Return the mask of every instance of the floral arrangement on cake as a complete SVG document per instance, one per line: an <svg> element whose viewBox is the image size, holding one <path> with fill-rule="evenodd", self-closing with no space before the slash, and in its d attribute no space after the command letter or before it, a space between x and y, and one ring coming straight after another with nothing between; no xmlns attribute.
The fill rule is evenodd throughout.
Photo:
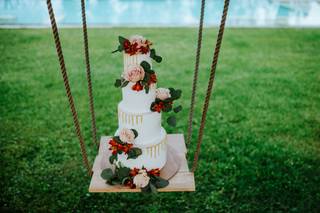
<svg viewBox="0 0 320 213"><path fill-rule="evenodd" d="M138 35L133 35L135 36L132 36L128 39L121 36L118 37L119 44L117 49L111 53L120 52L124 51L127 54L132 55L130 56L137 54L146 54L150 52L150 57L159 63L162 61L162 57L156 54L156 53L155 49L150 49L150 47L152 44L151 42L143 37Z"/></svg>
<svg viewBox="0 0 320 213"><path fill-rule="evenodd" d="M176 107L173 108L174 101L179 99L181 96L181 90L177 90L173 88L158 88L156 91L156 97L155 101L151 104L150 109L152 111L160 113L161 112L167 112L174 111L172 112L177 113L182 110L182 106L180 105ZM172 115L168 117L167 122L169 125L174 126L176 125L176 116Z"/></svg>
<svg viewBox="0 0 320 213"><path fill-rule="evenodd" d="M157 81L157 77L154 70L152 70L150 65L147 61L143 61L138 65L131 65L123 72L121 77L120 79L116 79L115 83L115 87L126 87L131 81L134 85L130 88L135 91L140 91L144 89L145 89L147 95L152 84L155 84Z"/></svg>
<svg viewBox="0 0 320 213"><path fill-rule="evenodd" d="M136 130L132 129L128 129L124 128L119 132L119 136L115 136L110 139L108 143L109 143L109 150L112 150L110 158L109 156L109 161L112 165L117 159L119 153L120 154L124 153L127 155L127 159L136 159L139 155L143 154L142 153L141 149L137 147L133 147L133 143L135 138L138 136L138 132Z"/></svg>
<svg viewBox="0 0 320 213"><path fill-rule="evenodd" d="M113 185L120 184L131 188L132 189L136 188L140 188L142 192L152 192L156 193L158 188L162 188L166 187L169 183L168 181L160 177L160 170L156 169L148 170L144 168L140 169L136 168L132 169L120 165L115 168L114 172L111 168L104 169L101 174L101 177L106 180L107 184Z"/></svg>

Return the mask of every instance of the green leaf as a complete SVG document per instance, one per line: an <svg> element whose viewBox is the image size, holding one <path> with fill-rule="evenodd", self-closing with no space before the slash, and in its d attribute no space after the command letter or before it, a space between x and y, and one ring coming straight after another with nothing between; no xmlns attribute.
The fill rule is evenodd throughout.
<svg viewBox="0 0 320 213"><path fill-rule="evenodd" d="M121 44L125 43L123 42L127 40L127 39L121 36L119 36L118 39L120 44Z"/></svg>
<svg viewBox="0 0 320 213"><path fill-rule="evenodd" d="M120 52L124 50L123 44L121 44L117 47L119 48L116 50Z"/></svg>
<svg viewBox="0 0 320 213"><path fill-rule="evenodd" d="M144 77L143 81L145 84L146 85L147 85L150 79L150 77L149 73L146 73Z"/></svg>
<svg viewBox="0 0 320 213"><path fill-rule="evenodd" d="M180 105L176 107L172 110L176 113L177 113L181 111L182 110L182 106Z"/></svg>
<svg viewBox="0 0 320 213"><path fill-rule="evenodd" d="M104 169L101 174L101 177L106 180L111 180L114 176L112 169L108 168L106 169Z"/></svg>
<svg viewBox="0 0 320 213"><path fill-rule="evenodd" d="M155 176L156 181L154 183L157 188L163 188L169 185L169 181L157 176Z"/></svg>
<svg viewBox="0 0 320 213"><path fill-rule="evenodd" d="M142 154L142 150L140 148L134 147L135 148L131 148L127 154L127 156L128 154L127 159L135 159Z"/></svg>
<svg viewBox="0 0 320 213"><path fill-rule="evenodd" d="M146 70L144 69L146 73L150 74L150 75L155 73L155 71L153 70L151 70L151 68L148 70Z"/></svg>
<svg viewBox="0 0 320 213"><path fill-rule="evenodd" d="M121 143L122 145L122 141L121 141L119 136L114 136L113 139L114 140L118 143Z"/></svg>
<svg viewBox="0 0 320 213"><path fill-rule="evenodd" d="M135 136L136 139L138 137L138 133L135 129L131 129L133 132Z"/></svg>
<svg viewBox="0 0 320 213"><path fill-rule="evenodd" d="M175 125L176 127L176 117L175 116L171 116L167 118L167 122L169 125L174 127Z"/></svg>
<svg viewBox="0 0 320 213"><path fill-rule="evenodd" d="M130 168L125 167L121 167L116 170L116 175L117 175L119 180L123 180L124 178L129 176L130 170Z"/></svg>
<svg viewBox="0 0 320 213"><path fill-rule="evenodd" d="M151 49L150 52L150 57L153 58L155 57L153 56L157 56L156 55L155 49Z"/></svg>
<svg viewBox="0 0 320 213"><path fill-rule="evenodd" d="M149 92L149 88L150 90L149 85L145 85L145 90L147 95Z"/></svg>
<svg viewBox="0 0 320 213"><path fill-rule="evenodd" d="M119 50L119 46L117 49L111 52L112 54L118 52Z"/></svg>
<svg viewBox="0 0 320 213"><path fill-rule="evenodd" d="M157 189L155 185L154 187L154 185L150 183L149 185L150 185L151 192L153 193L157 193Z"/></svg>
<svg viewBox="0 0 320 213"><path fill-rule="evenodd" d="M165 103L163 108L162 109L163 112L170 112L172 109L172 105L168 103Z"/></svg>
<svg viewBox="0 0 320 213"><path fill-rule="evenodd" d="M148 72L151 68L150 64L146 61L142 61L140 64L143 68L145 72Z"/></svg>
<svg viewBox="0 0 320 213"><path fill-rule="evenodd" d="M116 79L115 84L114 82L114 86L118 88L119 87L121 87L122 83L121 79Z"/></svg>
<svg viewBox="0 0 320 213"><path fill-rule="evenodd" d="M113 155L112 154L109 158L110 165L111 164L113 164L116 159L117 161L117 154Z"/></svg>
<svg viewBox="0 0 320 213"><path fill-rule="evenodd" d="M121 184L124 185L126 180L130 180L130 177L124 177L126 178L122 179Z"/></svg>
<svg viewBox="0 0 320 213"><path fill-rule="evenodd" d="M160 56L155 56L154 60L158 63L160 63L162 61L162 57Z"/></svg>
<svg viewBox="0 0 320 213"><path fill-rule="evenodd" d="M127 86L129 82L130 81L126 81L126 80L122 82L121 86L122 88Z"/></svg>
<svg viewBox="0 0 320 213"><path fill-rule="evenodd" d="M180 98L181 96L182 91L178 89L179 90L175 90L174 88L169 88L171 97L172 100L176 100Z"/></svg>
<svg viewBox="0 0 320 213"><path fill-rule="evenodd" d="M156 53L155 49L151 49L150 52L150 57L156 61L158 63L160 63L162 61L162 57L156 54Z"/></svg>

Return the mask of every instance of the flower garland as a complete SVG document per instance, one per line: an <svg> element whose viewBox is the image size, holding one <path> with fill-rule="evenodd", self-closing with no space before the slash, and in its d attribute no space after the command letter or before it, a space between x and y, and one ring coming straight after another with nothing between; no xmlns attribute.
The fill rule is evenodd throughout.
<svg viewBox="0 0 320 213"><path fill-rule="evenodd" d="M157 189L160 188L166 187L169 183L168 181L160 177L160 171L161 170L157 169L148 170L144 168L140 169L136 168L132 169L118 165L120 166L116 167L114 172L109 168L103 170L101 174L101 177L107 181L105 182L111 185L120 184L121 184L131 188L132 189L136 188L140 188L142 192L157 192Z"/></svg>
<svg viewBox="0 0 320 213"><path fill-rule="evenodd" d="M145 37L134 35L136 36L132 36L128 39L121 36L118 37L119 43L118 48L114 51L112 53L118 52L122 52L123 51L131 56L137 54L146 54L150 52L150 57L159 63L162 61L162 57L156 54L156 53L155 49L150 49L150 46L153 44L148 40L144 38Z"/></svg>
<svg viewBox="0 0 320 213"><path fill-rule="evenodd" d="M158 88L156 91L156 97L155 101L151 104L150 109L151 111L160 113L161 111L164 112L169 112L173 110L176 114L182 110L182 106L180 105L174 108L173 107L173 102L181 97L181 90L176 90L173 88L168 88L170 89L164 88ZM167 123L172 126L176 126L176 119L174 115L168 116Z"/></svg>
<svg viewBox="0 0 320 213"><path fill-rule="evenodd" d="M127 159L135 159L142 154L142 150L140 148L134 147L133 146L133 142L134 140L138 135L137 131L133 129L127 129L125 128L120 131L119 136L115 136L111 139L109 140L108 144L110 145L108 149L112 151L110 158L109 156L109 161L112 165L118 158L118 154L120 154L124 153L127 155Z"/></svg>
<svg viewBox="0 0 320 213"><path fill-rule="evenodd" d="M142 61L139 65L131 65L125 70L124 71L121 78L120 79L116 79L115 83L115 87L120 87L122 88L127 86L129 82L135 83L134 84L131 88L133 90L138 92L144 89L148 95L148 93L151 85L156 83L157 81L157 77L154 70L151 69L151 65L146 61Z"/></svg>

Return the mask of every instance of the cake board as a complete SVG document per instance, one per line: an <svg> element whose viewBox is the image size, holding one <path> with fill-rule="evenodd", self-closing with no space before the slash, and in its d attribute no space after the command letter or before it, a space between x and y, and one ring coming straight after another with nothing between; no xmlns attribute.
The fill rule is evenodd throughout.
<svg viewBox="0 0 320 213"><path fill-rule="evenodd" d="M195 191L195 186L194 175L189 169L186 157L187 150L186 148L183 134L167 134L168 146L168 155L167 162L165 166L161 171L161 177L169 180L169 184L167 187L158 189L157 192L162 192ZM92 169L93 173L90 184L89 188L89 192L95 193L98 192L141 192L141 189L131 189L125 186L117 185L109 185L100 175L103 169L111 167L108 160L110 153L108 149L108 140L112 137L108 136L102 136L100 141L99 152L95 159L94 164Z"/></svg>

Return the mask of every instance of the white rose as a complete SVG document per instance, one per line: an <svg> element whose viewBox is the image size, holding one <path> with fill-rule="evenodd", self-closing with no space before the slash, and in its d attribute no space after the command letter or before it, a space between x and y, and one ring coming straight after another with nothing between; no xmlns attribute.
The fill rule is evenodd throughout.
<svg viewBox="0 0 320 213"><path fill-rule="evenodd" d="M138 174L133 178L133 182L136 186L136 187L140 188L144 188L145 187L149 184L150 178L147 174L146 170L142 169L143 170L140 170Z"/></svg>
<svg viewBox="0 0 320 213"><path fill-rule="evenodd" d="M135 138L135 135L133 131L129 129L128 129L125 128L121 130L119 134L120 139L122 142L126 142L127 143L132 144Z"/></svg>
<svg viewBox="0 0 320 213"><path fill-rule="evenodd" d="M134 82L134 83L144 79L145 73L144 69L140 65L136 65L132 64L124 71L123 75L122 75L124 79L130 82Z"/></svg>
<svg viewBox="0 0 320 213"><path fill-rule="evenodd" d="M156 97L161 100L164 100L171 97L170 90L166 88L158 88L156 91Z"/></svg>

